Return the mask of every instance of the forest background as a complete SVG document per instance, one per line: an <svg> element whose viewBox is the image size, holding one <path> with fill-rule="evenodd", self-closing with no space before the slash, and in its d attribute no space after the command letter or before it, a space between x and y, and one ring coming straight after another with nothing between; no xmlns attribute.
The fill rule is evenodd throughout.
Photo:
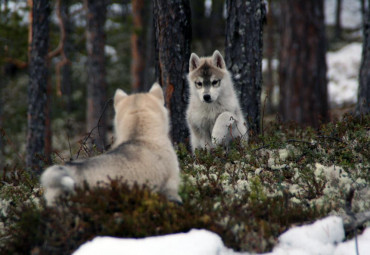
<svg viewBox="0 0 370 255"><path fill-rule="evenodd" d="M367 2L362 0L356 3L358 19L355 26L343 28L341 14L343 8L349 8L345 1L325 1L325 6L335 12L329 15L336 20L328 25L324 22L325 10L323 0L314 5L286 1L252 2L250 6L241 6L239 2L219 0L173 2L172 6L153 1L91 1L45 1L44 12L50 16L44 36L47 40L45 55L42 63L46 67L39 81L32 65L32 44L37 45L38 35L32 36L32 1L1 1L1 95L0 120L1 134L0 161L2 166L16 162L27 162L27 166L39 172L45 164L50 164L52 152L64 159L73 159L84 147L92 143L101 151L106 150L111 143L112 117L111 97L117 87L129 92L146 91L156 79L164 87L167 100L169 91L173 99L166 104L170 109L173 128L171 134L174 142L188 142L184 113L188 97L186 79L188 55L194 51L200 55L210 55L217 48L226 54L225 59L233 75L245 113L248 117L251 132L261 132L261 114L266 119L277 117L284 121L294 121L317 128L321 122L327 122L335 118L341 105L329 104L326 52L339 49L350 42L362 41L362 28L367 20L366 15ZM174 22L165 28L159 23L169 11L165 8L172 8ZM361 83L365 88L358 95L369 100L368 78ZM359 102L356 110L353 105L345 105L345 111L339 111L339 115L346 111L360 112ZM362 59L363 76L368 76L369 63ZM160 65L170 66L175 58L178 63L176 68L160 70ZM363 58L367 56L368 47L365 40ZM241 52L243 44L247 45L247 53ZM368 112L368 100L365 105L363 112ZM174 89L168 86L176 81ZM39 112L32 105L39 105ZM302 34L298 31L312 31ZM176 52L176 46L183 48ZM164 53L166 59L159 59ZM31 119L39 123L33 125ZM291 47L298 44L297 50ZM262 79L262 61L264 65Z"/></svg>

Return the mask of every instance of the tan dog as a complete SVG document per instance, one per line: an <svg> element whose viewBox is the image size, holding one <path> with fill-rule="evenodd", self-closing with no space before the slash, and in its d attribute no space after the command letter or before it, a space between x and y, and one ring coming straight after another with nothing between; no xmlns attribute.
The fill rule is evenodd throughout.
<svg viewBox="0 0 370 255"><path fill-rule="evenodd" d="M168 135L169 131L169 120L167 110L164 106L164 100L162 88L158 84L154 84L148 93L128 95L123 91L119 89L115 92L114 101L115 116L114 122L116 141L112 150L104 154L84 160L70 162L63 166L55 165L47 168L41 177L41 182L45 189L45 195L48 205L52 205L56 197L65 192L72 192L75 186L80 186L86 181L91 188L102 182L108 183L110 179L121 178L129 184L146 184L155 191L163 193L172 201L181 202L178 190L180 180L179 175L179 166L176 154Z"/></svg>

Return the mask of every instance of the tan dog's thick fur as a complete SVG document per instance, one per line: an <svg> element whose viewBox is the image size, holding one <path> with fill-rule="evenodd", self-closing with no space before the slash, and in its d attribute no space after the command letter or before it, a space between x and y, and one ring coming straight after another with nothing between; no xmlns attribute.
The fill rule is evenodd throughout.
<svg viewBox="0 0 370 255"><path fill-rule="evenodd" d="M121 178L130 185L136 183L140 185L145 184L155 191L163 193L172 201L181 202L178 190L180 180L179 175L179 166L176 154L169 138L169 119L167 110L164 106L164 100L162 88L158 84L154 84L149 93L128 95L123 91L119 89L115 92L114 101L115 116L114 123L116 140L112 150L104 154L84 160L70 162L63 166L55 165L46 169L41 177L41 182L45 190L45 195L48 205L53 205L57 196L64 192L71 192L76 186L80 186L86 181L91 188L101 183L109 183L109 179Z"/></svg>
<svg viewBox="0 0 370 255"><path fill-rule="evenodd" d="M216 50L211 57L204 57L200 58L193 52L190 57L188 81L190 89L190 98L187 110L187 121L190 132L191 144L193 152L198 148L211 148L220 144L227 148L232 139L241 136L244 140L248 140L247 126L240 107L239 102L233 87L231 76L227 69L223 58L219 51Z"/></svg>

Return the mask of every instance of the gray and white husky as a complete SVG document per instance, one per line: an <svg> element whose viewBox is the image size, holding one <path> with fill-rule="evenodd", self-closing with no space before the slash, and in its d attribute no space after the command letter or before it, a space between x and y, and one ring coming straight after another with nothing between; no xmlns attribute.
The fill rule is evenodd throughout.
<svg viewBox="0 0 370 255"><path fill-rule="evenodd" d="M220 144L227 148L232 139L241 136L244 140L248 140L247 125L243 116L237 96L234 90L233 84L230 73L226 68L225 62L220 52L216 50L211 57L203 57L199 58L195 53L192 53L190 58L188 80L190 91L190 99L186 114L188 126L190 131L191 144L193 152L198 148L212 148Z"/></svg>
<svg viewBox="0 0 370 255"><path fill-rule="evenodd" d="M136 183L140 185L145 184L154 190L163 193L172 201L181 202L178 192L180 180L178 159L169 137L169 121L168 112L164 105L163 90L158 84L154 84L148 93L144 93L129 95L119 89L115 92L114 101L115 116L114 120L115 136L116 140L113 149L104 154L84 160L80 160L61 165L55 165L46 169L41 177L41 183L45 190L44 195L49 206L55 204L55 200L61 193L72 192L76 186L80 186L86 181L91 188L102 183L109 183L110 179L121 179L129 184Z"/></svg>

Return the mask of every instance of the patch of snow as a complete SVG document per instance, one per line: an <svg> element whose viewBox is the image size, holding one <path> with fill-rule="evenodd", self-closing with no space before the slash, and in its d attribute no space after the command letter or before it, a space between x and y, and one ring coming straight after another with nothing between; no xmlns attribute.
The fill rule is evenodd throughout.
<svg viewBox="0 0 370 255"><path fill-rule="evenodd" d="M370 254L370 228L367 228L358 238L357 246L358 250L358 253L356 253L356 243L354 239L353 239L349 241L338 244L333 254L334 255L355 255L359 254L363 255Z"/></svg>
<svg viewBox="0 0 370 255"><path fill-rule="evenodd" d="M277 70L279 65L279 60L277 59L273 59L272 58L271 63L272 70ZM267 59L263 59L262 62L262 72L266 72L267 70L268 65L268 61Z"/></svg>
<svg viewBox="0 0 370 255"><path fill-rule="evenodd" d="M251 255L247 252L241 253L237 252L225 247L220 237L216 234L210 231L193 229L187 233L180 233L154 237L136 238L97 237L79 247L72 255L84 255L107 254L112 255L119 254L132 255L137 254L144 255L148 254L153 255L165 255L169 254L184 255L195 255L199 254L216 255ZM264 253L264 255L351 255L356 255L355 243L354 239L342 243L344 237L344 232L342 218L335 216L330 216L310 224L292 228L279 236L279 242L271 253ZM367 228L358 238L357 246L360 255L370 255L370 228Z"/></svg>
<svg viewBox="0 0 370 255"><path fill-rule="evenodd" d="M118 61L117 52L115 48L109 45L105 45L104 49L105 51L106 56L110 57L112 61L112 62L116 62Z"/></svg>
<svg viewBox="0 0 370 255"><path fill-rule="evenodd" d="M362 51L362 43L352 43L335 52L328 52L326 56L328 69L327 76L329 80L328 85L329 100L331 104L338 105L345 103L356 103L357 101L358 78L360 65L361 61Z"/></svg>
<svg viewBox="0 0 370 255"><path fill-rule="evenodd" d="M194 229L186 233L181 233L169 235L136 239L130 238L98 237L94 238L93 240L82 245L78 250L73 253L75 255L98 255L102 254L117 255L123 254L128 255L148 254L155 255L174 255L172 254L181 255L202 255L207 254L211 255L222 254L228 254L229 250L224 246L220 237L215 233L205 230L198 230Z"/></svg>
<svg viewBox="0 0 370 255"><path fill-rule="evenodd" d="M303 254L307 253L308 254L315 254L328 255L333 254L335 247L335 243L341 242L344 238L344 234L343 223L341 218L336 216L331 216L315 222L315 223L305 226L295 227L282 234L279 238L279 243L274 250L274 252L289 251L301 252Z"/></svg>

